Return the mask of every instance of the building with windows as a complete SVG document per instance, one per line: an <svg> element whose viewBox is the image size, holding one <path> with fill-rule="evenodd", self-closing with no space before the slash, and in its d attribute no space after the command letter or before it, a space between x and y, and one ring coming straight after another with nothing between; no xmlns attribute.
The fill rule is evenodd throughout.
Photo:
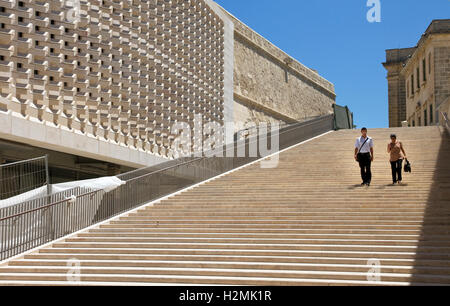
<svg viewBox="0 0 450 306"><path fill-rule="evenodd" d="M174 158L174 139L179 135L171 128L177 123L184 123L194 131L195 126L235 124L230 139L242 124L265 122L291 123L305 118L332 113L335 100L334 85L322 77L314 70L304 66L249 28L211 0L13 0L0 2L0 162L31 158L45 153L50 155L50 163L59 169L82 171L87 175L116 174L127 170L157 164ZM192 146L197 146L196 135L192 134Z"/></svg>
<svg viewBox="0 0 450 306"><path fill-rule="evenodd" d="M433 20L415 47L411 48L395 49L386 50L386 62L382 63L388 72L389 122L390 127L402 127L402 122L407 121L409 127L439 124L440 116L440 111L449 113L450 102L450 19L444 20Z"/></svg>

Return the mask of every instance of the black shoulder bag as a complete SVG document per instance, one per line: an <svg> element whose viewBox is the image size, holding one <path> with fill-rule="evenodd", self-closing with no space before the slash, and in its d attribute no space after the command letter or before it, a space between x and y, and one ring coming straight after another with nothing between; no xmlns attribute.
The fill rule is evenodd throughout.
<svg viewBox="0 0 450 306"><path fill-rule="evenodd" d="M360 159L361 161L360 156L362 148L366 143L369 139L369 137L367 137L365 141L360 148L357 154L357 160L359 163Z"/></svg>
<svg viewBox="0 0 450 306"><path fill-rule="evenodd" d="M404 172L407 173L409 172L410 173L412 172L411 167L411 166L410 162L406 159L406 163L404 167Z"/></svg>

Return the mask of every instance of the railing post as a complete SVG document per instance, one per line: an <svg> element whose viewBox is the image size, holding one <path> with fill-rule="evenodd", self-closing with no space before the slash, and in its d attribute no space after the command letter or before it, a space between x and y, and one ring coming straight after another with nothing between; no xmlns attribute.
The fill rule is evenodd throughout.
<svg viewBox="0 0 450 306"><path fill-rule="evenodd" d="M48 158L48 154L46 154L45 157L45 171L46 175L47 195L47 205L51 204L51 187L49 173ZM53 211L52 207L48 207L49 221L49 235L51 238L51 240L54 240L55 236L53 220Z"/></svg>
<svg viewBox="0 0 450 306"><path fill-rule="evenodd" d="M51 194L51 187L49 173L48 156L48 154L46 154L45 157L45 170L46 178L47 192L47 196L50 196Z"/></svg>

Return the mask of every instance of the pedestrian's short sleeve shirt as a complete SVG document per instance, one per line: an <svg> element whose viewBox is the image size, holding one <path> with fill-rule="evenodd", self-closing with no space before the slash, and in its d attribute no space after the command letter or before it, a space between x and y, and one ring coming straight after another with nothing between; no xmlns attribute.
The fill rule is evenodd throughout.
<svg viewBox="0 0 450 306"><path fill-rule="evenodd" d="M355 148L359 149L358 150L361 148L360 152L361 153L368 153L370 152L370 148L372 148L374 147L374 143L372 138L370 137L369 136L367 141L362 148L361 147L363 144L366 140L366 138L363 138L362 136L356 139Z"/></svg>

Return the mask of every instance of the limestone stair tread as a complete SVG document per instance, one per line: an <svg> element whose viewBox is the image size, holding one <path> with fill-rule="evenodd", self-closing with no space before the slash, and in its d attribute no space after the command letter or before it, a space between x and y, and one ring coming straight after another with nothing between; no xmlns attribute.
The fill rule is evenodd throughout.
<svg viewBox="0 0 450 306"><path fill-rule="evenodd" d="M146 205L134 211L6 262L0 268L0 285L155 285L202 285L298 286L303 285L343 286L392 285L450 285L450 140L440 127L373 129L369 134L375 140L375 160L373 164L373 181L371 187L360 187L359 165L353 160L353 146L359 131L340 131L331 133L279 154L279 167L272 169L262 169L257 163L151 205ZM404 174L403 185L392 186L386 147L391 133L396 133L405 146L413 170L413 174ZM68 262L74 259L80 260L81 283L71 282L67 280ZM368 281L367 276L370 269L369 260L378 260L380 264L380 282Z"/></svg>

